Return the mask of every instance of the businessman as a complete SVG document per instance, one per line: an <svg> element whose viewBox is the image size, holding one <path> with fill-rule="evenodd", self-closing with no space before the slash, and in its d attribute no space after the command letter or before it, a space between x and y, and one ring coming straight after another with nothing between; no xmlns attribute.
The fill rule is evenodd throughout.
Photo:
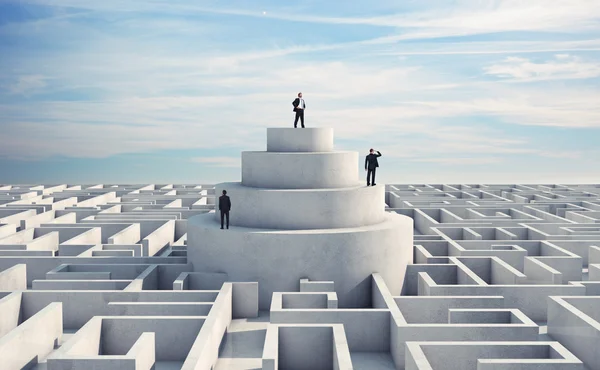
<svg viewBox="0 0 600 370"><path fill-rule="evenodd" d="M302 92L298 93L298 97L294 100L292 104L293 104L295 115L294 128L297 128L297 124L299 119L300 119L302 128L305 128L304 123L304 111L306 107L304 99L302 97Z"/></svg>
<svg viewBox="0 0 600 370"><path fill-rule="evenodd" d="M378 157L382 156L378 150L376 155L374 149L370 149L370 154L366 156L365 163L365 171L367 171L367 186L371 185L376 186L375 179L376 168L379 167L378 161Z"/></svg>
<svg viewBox="0 0 600 370"><path fill-rule="evenodd" d="M223 195L219 197L219 206L221 222L221 229L224 229L224 220L226 217L226 226L228 230L229 228L229 212L231 208L231 202L229 196L226 195L228 191L224 190L222 192Z"/></svg>

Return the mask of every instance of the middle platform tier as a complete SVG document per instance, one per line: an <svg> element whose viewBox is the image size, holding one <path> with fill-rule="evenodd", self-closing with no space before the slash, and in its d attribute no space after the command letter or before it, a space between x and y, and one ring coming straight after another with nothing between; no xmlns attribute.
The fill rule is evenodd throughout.
<svg viewBox="0 0 600 370"><path fill-rule="evenodd" d="M249 187L283 189L310 189L339 188L356 186L358 182L358 152L345 151L292 153L288 152L247 152L242 152L242 184Z"/></svg>
<svg viewBox="0 0 600 370"><path fill-rule="evenodd" d="M347 228L373 225L382 222L385 217L385 185L380 185L368 187L357 185L353 187L333 189L271 189L246 187L237 181L233 183L222 183L215 186L216 204L215 218L219 219L218 197L222 194L222 190L226 190L231 199L232 207L230 213L230 225L254 228L262 228L296 230Z"/></svg>

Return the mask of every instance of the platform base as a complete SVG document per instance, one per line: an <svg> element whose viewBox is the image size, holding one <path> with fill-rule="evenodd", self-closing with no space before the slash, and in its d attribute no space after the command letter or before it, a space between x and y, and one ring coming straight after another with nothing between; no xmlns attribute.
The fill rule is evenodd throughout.
<svg viewBox="0 0 600 370"><path fill-rule="evenodd" d="M232 226L222 231L212 212L192 217L188 221L188 261L192 263L195 271L228 273L230 281L257 281L259 285L259 309L269 310L272 292L298 291L300 278L321 281L334 281L340 308L361 308L371 306L371 288L370 275L376 272L382 275L392 294L399 296L407 266L413 259L413 222L411 218L393 213L386 213L384 222L374 225L357 228L318 230L278 230L256 229Z"/></svg>

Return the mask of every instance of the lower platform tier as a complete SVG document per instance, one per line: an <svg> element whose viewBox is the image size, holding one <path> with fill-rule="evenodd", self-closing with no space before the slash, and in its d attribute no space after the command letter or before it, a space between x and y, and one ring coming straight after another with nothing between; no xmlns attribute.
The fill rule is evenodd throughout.
<svg viewBox="0 0 600 370"><path fill-rule="evenodd" d="M393 295L400 295L407 265L413 262L413 222L411 218L393 213L385 213L383 223L357 228L318 230L279 230L255 229L233 226L222 231L212 212L188 218L188 261L192 263L196 272L223 272L229 274L229 281L257 281L259 285L259 309L268 311L273 292L299 291L299 279L305 278L318 281L334 281L340 308L350 308L369 307L371 303L371 288L370 275L376 272L381 274Z"/></svg>
<svg viewBox="0 0 600 370"><path fill-rule="evenodd" d="M230 225L255 228L286 229L324 229L358 227L377 224L384 221L385 209L385 185L380 185L368 187L358 185L351 188L329 189L271 189L247 187L237 183L218 183L215 188L217 211L214 216L218 221L220 217L218 210L218 197L222 194L222 190L226 190L233 206L230 213Z"/></svg>

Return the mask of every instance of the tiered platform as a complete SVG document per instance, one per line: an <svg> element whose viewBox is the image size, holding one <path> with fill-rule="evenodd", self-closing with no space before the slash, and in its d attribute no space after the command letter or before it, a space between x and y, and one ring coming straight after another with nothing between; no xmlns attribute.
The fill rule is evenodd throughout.
<svg viewBox="0 0 600 370"><path fill-rule="evenodd" d="M267 152L246 152L242 154L242 182L215 185L216 196L226 189L232 201L229 230L220 230L220 213L192 217L188 223L188 256L195 270L227 273L233 281L259 281L259 307L266 310L270 307L272 293L297 288L300 279L334 281L340 307L352 308L364 307L370 304L370 284L366 283L373 272L379 272L395 295L400 293L407 264L412 263L413 222L409 217L385 212L385 187L381 185L368 187L358 183L358 152L337 152L333 150L333 130L328 128L289 129L285 128L268 128L267 133Z"/></svg>

